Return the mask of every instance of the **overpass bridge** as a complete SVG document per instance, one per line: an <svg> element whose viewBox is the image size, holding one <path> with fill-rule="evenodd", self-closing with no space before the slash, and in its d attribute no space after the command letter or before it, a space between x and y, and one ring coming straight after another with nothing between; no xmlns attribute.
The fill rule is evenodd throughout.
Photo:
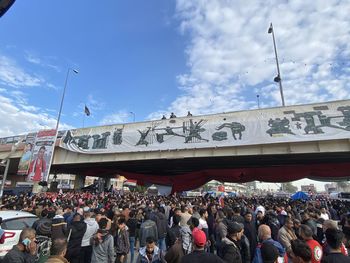
<svg viewBox="0 0 350 263"><path fill-rule="evenodd" d="M56 144L51 173L68 173L75 174L80 178L87 176L111 177L117 174L143 182L171 185L174 191L189 190L197 187L212 179L230 182L246 182L255 180L271 182L283 182L305 178L329 181L341 180L350 178L350 100L332 102L214 114L135 123L112 125L70 130L65 132ZM11 156L14 161L9 170L16 175L16 167L24 149L21 144ZM12 146L4 143L0 148L0 159L5 158Z"/></svg>

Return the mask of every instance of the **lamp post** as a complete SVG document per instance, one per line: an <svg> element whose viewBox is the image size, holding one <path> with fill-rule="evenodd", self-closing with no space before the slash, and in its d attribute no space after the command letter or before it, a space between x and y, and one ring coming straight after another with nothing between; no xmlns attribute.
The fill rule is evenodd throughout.
<svg viewBox="0 0 350 263"><path fill-rule="evenodd" d="M135 113L134 112L130 112L131 115L133 115L133 122L135 122Z"/></svg>
<svg viewBox="0 0 350 263"><path fill-rule="evenodd" d="M274 49L275 57L276 61L277 71L278 75L274 78L274 81L279 83L280 93L281 95L282 105L284 108L285 104L283 92L281 76L279 67L279 63L278 58L276 46L274 32L272 23L270 23L270 26L267 33L272 34Z"/></svg>
<svg viewBox="0 0 350 263"><path fill-rule="evenodd" d="M55 148L55 144L57 139L58 133L58 129L60 121L62 111L65 95L66 90L68 82L69 75L71 71L76 74L80 73L78 71L78 70L70 68L68 68L66 76L64 88L61 100L60 105L59 111L56 124L56 133L54 141L54 143L51 156L50 159L47 171L48 171L47 176L47 178L43 178L44 180L45 181L49 179L51 165L53 158Z"/></svg>

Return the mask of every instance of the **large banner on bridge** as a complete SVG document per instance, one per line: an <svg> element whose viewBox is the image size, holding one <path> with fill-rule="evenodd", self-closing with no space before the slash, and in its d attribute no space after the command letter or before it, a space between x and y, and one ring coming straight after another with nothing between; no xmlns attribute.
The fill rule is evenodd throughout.
<svg viewBox="0 0 350 263"><path fill-rule="evenodd" d="M350 138L350 100L315 104L264 109L224 113L210 115L185 117L145 122L104 126L80 129L68 130L61 140L60 146L68 150L81 153L93 154L150 151L160 151L205 148L225 147L279 143L339 139Z"/></svg>

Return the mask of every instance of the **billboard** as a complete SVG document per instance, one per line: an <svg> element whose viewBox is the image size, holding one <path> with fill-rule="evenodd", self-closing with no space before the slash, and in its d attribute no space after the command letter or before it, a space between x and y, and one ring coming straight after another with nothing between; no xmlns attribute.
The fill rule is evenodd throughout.
<svg viewBox="0 0 350 263"><path fill-rule="evenodd" d="M31 160L28 173L27 181L32 182L46 181L48 176L48 170L50 166L51 157L53 153L56 136L56 129L50 130L42 130L38 132L36 137Z"/></svg>
<svg viewBox="0 0 350 263"><path fill-rule="evenodd" d="M19 163L17 175L27 175L28 173L29 167L30 165L33 152L34 145L36 133L31 133L26 136L25 145L22 156Z"/></svg>

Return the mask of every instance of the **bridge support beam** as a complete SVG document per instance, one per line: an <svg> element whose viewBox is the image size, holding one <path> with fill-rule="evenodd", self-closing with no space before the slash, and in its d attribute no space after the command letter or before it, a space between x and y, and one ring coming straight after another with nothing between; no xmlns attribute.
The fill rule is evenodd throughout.
<svg viewBox="0 0 350 263"><path fill-rule="evenodd" d="M85 177L86 176L77 174L75 175L74 190L80 190L83 186L84 188L85 181Z"/></svg>

